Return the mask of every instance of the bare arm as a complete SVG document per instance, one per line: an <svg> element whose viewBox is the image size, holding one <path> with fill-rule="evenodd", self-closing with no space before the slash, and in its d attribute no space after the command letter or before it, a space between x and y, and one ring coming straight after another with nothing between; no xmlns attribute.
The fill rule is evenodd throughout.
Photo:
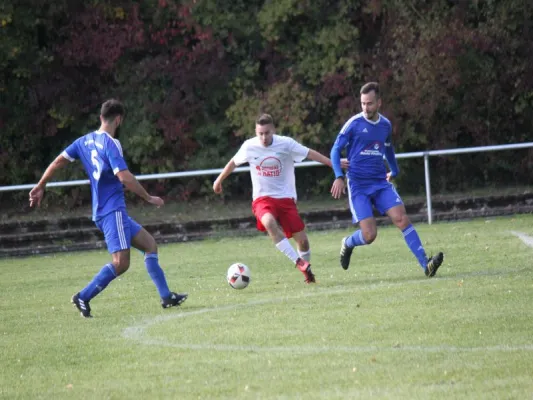
<svg viewBox="0 0 533 400"><path fill-rule="evenodd" d="M61 155L60 155L56 157L56 158L47 168L43 174L43 175L37 185L37 186L41 186L44 187L48 181L52 178L56 171L64 167L69 164L70 164L70 161Z"/></svg>
<svg viewBox="0 0 533 400"><path fill-rule="evenodd" d="M136 194L144 200L149 201L150 197L151 197L148 193L135 177L129 170L122 170L117 173L116 176L125 187L130 191Z"/></svg>
<svg viewBox="0 0 533 400"><path fill-rule="evenodd" d="M310 149L309 148L309 152L306 158L319 162L332 168L332 164L331 159L314 150ZM341 158L341 167L346 170L349 166L349 161L345 158Z"/></svg>
<svg viewBox="0 0 533 400"><path fill-rule="evenodd" d="M31 191L29 195L30 207L37 205L39 207L44 196L45 187L47 182L51 179L57 170L63 168L71 162L60 154L47 168L39 181Z"/></svg>
<svg viewBox="0 0 533 400"><path fill-rule="evenodd" d="M319 162L326 165L330 167L332 167L332 163L330 159L330 158L327 157L316 151L310 148L307 157L308 159Z"/></svg>
<svg viewBox="0 0 533 400"><path fill-rule="evenodd" d="M325 156L321 154L317 151L309 149L309 153L308 153L306 158L309 158L310 160L317 161L329 167L332 167L333 162L332 164L331 159L330 159ZM349 168L350 164L346 158L341 158L341 166L344 170ZM313 153L311 156L311 152Z"/></svg>
<svg viewBox="0 0 533 400"><path fill-rule="evenodd" d="M214 182L213 187L214 192L218 194L222 192L222 182L235 170L236 166L236 165L232 158L226 165L223 170Z"/></svg>
<svg viewBox="0 0 533 400"><path fill-rule="evenodd" d="M151 196L144 188L130 171L126 169L126 170L119 171L116 175L122 184L130 191L136 194L140 197L148 202L157 206L162 206L165 202L160 198L155 196Z"/></svg>

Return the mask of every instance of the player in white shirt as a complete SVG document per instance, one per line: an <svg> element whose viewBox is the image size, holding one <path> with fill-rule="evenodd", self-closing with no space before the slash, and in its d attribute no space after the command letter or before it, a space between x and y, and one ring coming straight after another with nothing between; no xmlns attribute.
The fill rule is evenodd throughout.
<svg viewBox="0 0 533 400"><path fill-rule="evenodd" d="M294 163L302 161L307 158L332 167L330 159L315 151L306 147L289 137L276 135L272 116L263 113L256 121L255 131L256 137L246 140L236 154L227 164L213 184L214 193L222 193L222 183L233 171L239 165L249 162L253 189L253 197L252 210L257 220L257 228L261 231L267 231L278 249L288 257L304 275L306 283L315 283L315 276L311 270L309 241L305 231L305 225L298 213L296 202L297 197L295 184ZM297 252L289 241L292 236L295 240L297 245Z"/></svg>

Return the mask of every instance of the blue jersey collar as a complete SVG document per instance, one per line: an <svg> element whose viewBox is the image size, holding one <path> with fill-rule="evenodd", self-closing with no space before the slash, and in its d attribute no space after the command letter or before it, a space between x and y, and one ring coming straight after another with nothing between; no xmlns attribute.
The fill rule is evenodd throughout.
<svg viewBox="0 0 533 400"><path fill-rule="evenodd" d="M378 117L379 116L377 121L373 121L366 118L363 113L361 113L364 119L368 122L372 124L377 125L381 120L381 114L378 113Z"/></svg>

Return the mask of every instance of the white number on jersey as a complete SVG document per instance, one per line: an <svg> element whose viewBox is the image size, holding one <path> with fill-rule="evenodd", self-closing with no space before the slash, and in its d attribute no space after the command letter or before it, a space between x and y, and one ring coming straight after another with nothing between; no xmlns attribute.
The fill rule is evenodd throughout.
<svg viewBox="0 0 533 400"><path fill-rule="evenodd" d="M101 166L99 160L97 156L98 156L97 150L92 150L91 153L91 159L92 163L95 167L95 169L92 174L95 180L99 181L101 174Z"/></svg>

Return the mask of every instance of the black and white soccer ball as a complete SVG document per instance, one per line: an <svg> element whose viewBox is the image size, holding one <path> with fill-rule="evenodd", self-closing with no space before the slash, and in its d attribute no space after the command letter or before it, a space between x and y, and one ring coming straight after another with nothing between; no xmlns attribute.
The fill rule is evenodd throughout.
<svg viewBox="0 0 533 400"><path fill-rule="evenodd" d="M230 286L235 289L242 289L246 288L249 284L251 280L251 276L250 269L245 264L241 263L233 263L229 268L227 272L227 281Z"/></svg>

